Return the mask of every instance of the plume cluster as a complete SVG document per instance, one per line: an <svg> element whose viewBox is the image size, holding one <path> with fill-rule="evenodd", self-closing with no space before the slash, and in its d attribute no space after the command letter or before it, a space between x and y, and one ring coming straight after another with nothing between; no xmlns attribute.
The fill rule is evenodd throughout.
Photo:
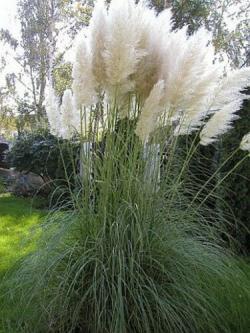
<svg viewBox="0 0 250 333"><path fill-rule="evenodd" d="M59 100L55 93L53 88L50 85L46 100L46 107L47 115L50 126L51 133L56 136L60 136L65 139L69 139L73 136L75 132L79 132L80 130L81 119L79 110L75 107L75 101L73 98L72 93L70 89L65 90L62 100L61 106Z"/></svg>
<svg viewBox="0 0 250 333"><path fill-rule="evenodd" d="M116 112L116 119L130 117L137 120L136 132L142 141L147 141L157 127L166 128L172 127L175 135L185 135L202 128L200 135L202 145L206 145L214 141L222 134L231 128L233 120L237 118L236 113L246 95L240 92L250 84L250 68L224 73L223 64L214 64L214 48L210 42L212 36L203 28L199 29L196 33L188 37L185 27L177 31L172 31L171 24L171 11L167 9L158 15L142 1L136 4L134 0L113 0L108 8L103 0L98 0L95 6L86 37L81 37L76 52L75 60L73 65L72 106L71 113L78 112L82 108L90 110L91 106L99 102L101 97L105 96L111 113ZM49 120L53 129L55 119L49 115ZM131 110L131 105L139 105L139 109L135 108ZM66 125L73 126L70 122Z"/></svg>

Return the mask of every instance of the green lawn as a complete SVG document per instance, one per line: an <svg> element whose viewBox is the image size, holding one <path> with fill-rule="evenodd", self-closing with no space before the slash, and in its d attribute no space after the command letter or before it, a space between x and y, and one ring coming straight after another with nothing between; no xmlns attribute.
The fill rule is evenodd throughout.
<svg viewBox="0 0 250 333"><path fill-rule="evenodd" d="M44 214L43 212L38 210L39 209L32 208L32 200L28 199L17 198L9 194L0 194L0 278L2 278L7 271L12 268L16 261L26 255L34 246L35 237L28 237L38 224ZM1 317L5 315L10 310L0 303L0 321L1 323ZM0 323L0 332L3 333L10 333L2 328Z"/></svg>
<svg viewBox="0 0 250 333"><path fill-rule="evenodd" d="M12 267L15 262L23 256L34 246L34 242L31 241L27 241L28 236L33 227L37 225L43 213L41 211L32 208L32 201L28 199L16 198L9 194L0 194L0 276L5 273L8 269Z"/></svg>

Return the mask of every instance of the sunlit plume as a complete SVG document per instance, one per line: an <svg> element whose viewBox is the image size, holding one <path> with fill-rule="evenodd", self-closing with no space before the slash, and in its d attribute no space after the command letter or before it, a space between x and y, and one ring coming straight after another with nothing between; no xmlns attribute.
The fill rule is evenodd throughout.
<svg viewBox="0 0 250 333"><path fill-rule="evenodd" d="M135 82L131 77L136 71L139 62L146 54L144 49L142 49L140 44L142 31L139 18L136 11L136 6L134 1L125 1L113 0L110 5L107 23L107 35L105 39L105 48L103 52L104 56L107 79L106 83L106 87L108 94L112 98L119 101L130 92L134 92L135 86Z"/></svg>
<svg viewBox="0 0 250 333"><path fill-rule="evenodd" d="M75 61L73 65L73 73L72 71L73 83L72 87L74 94L75 104L77 108L81 108L83 105L88 106L92 104L96 101L96 83L93 75L92 66L92 55L89 49L88 40L83 38L79 42L76 50L76 54Z"/></svg>

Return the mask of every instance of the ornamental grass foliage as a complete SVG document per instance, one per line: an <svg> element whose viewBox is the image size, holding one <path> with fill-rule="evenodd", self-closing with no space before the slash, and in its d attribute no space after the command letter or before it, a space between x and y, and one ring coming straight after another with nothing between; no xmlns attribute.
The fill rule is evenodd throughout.
<svg viewBox="0 0 250 333"><path fill-rule="evenodd" d="M216 172L197 190L185 180L187 168L198 144L206 145L213 142L231 127L237 112L245 96L242 92L249 83L249 68L224 73L222 65L213 63L214 49L204 28L188 38L184 28L176 32L171 31L171 12L167 9L158 15L143 2L113 0L108 8L103 1L97 1L89 28L80 36L73 68L73 89L65 91L61 106L51 89L47 108L51 132L68 139L78 133L81 146L80 166L74 171L79 186L72 192L69 178L70 203L51 212L42 226L42 236L36 250L24 259L7 277L3 285L3 299L7 306L15 304L14 309L3 321L6 332L30 332L153 333L246 332L250 324L248 313L250 301L249 282L245 273L239 267L225 239L233 242L226 233L226 221L209 208L208 202L214 195L218 182L209 187L216 177ZM179 136L195 133L196 139L187 152L184 160L177 158ZM242 140L241 149L249 150L249 135Z"/></svg>

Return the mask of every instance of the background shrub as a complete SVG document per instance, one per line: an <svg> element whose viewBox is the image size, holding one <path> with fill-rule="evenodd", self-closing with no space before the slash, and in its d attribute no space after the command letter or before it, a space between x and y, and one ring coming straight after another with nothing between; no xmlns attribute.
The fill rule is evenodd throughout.
<svg viewBox="0 0 250 333"><path fill-rule="evenodd" d="M231 233L239 242L241 251L250 254L250 199L249 201L250 193L250 188L249 184L250 178L250 166L249 159L246 159L227 179L220 193L224 200L231 207L233 215L231 214L230 219L232 223ZM238 114L240 118L235 124L234 128L224 137L218 151L220 163L224 161L231 152L238 148L241 141L242 136L248 132L250 127L250 101L247 99ZM221 173L221 177L228 173L243 157L246 154L242 151L238 151L223 168ZM221 208L225 215L228 209L223 204ZM250 94L250 89L248 89L248 94Z"/></svg>
<svg viewBox="0 0 250 333"><path fill-rule="evenodd" d="M51 184L51 191L60 186L64 187L69 185L74 188L76 182L74 171L78 160L79 152L79 142L72 140L70 141L58 138L53 135L47 130L40 130L42 129L32 132L25 132L19 135L8 155L9 164L18 171L27 173L32 172L42 177L45 182Z"/></svg>

